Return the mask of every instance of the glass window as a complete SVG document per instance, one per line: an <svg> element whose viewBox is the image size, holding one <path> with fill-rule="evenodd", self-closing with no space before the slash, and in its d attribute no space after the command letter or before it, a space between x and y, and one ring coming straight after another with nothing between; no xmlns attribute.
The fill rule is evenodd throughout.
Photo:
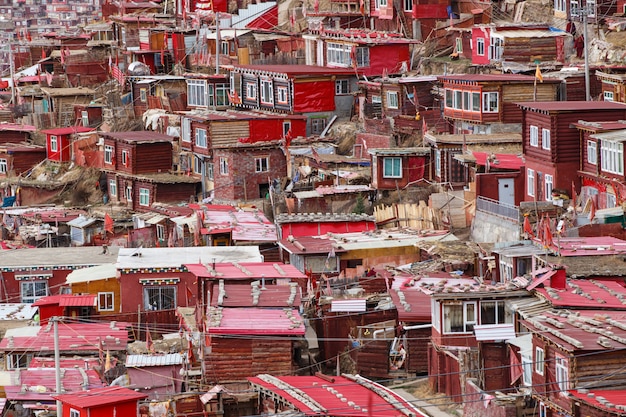
<svg viewBox="0 0 626 417"><path fill-rule="evenodd" d="M601 167L603 171L611 173L623 175L624 174L623 155L623 142L618 142L602 140L601 143Z"/></svg>
<svg viewBox="0 0 626 417"><path fill-rule="evenodd" d="M537 147L538 147L539 144L538 139L538 127L533 125L531 125L529 129L529 134L530 146Z"/></svg>
<svg viewBox="0 0 626 417"><path fill-rule="evenodd" d="M257 87L256 83L252 82L246 82L245 87L246 85L246 98L252 100L256 100L257 98Z"/></svg>
<svg viewBox="0 0 626 417"><path fill-rule="evenodd" d="M225 84L215 84L215 106L224 106L229 104L230 102L228 98L228 95L230 91L229 85ZM212 95L210 99L213 99Z"/></svg>
<svg viewBox="0 0 626 417"><path fill-rule="evenodd" d="M267 157L263 157L261 158L255 158L255 172L259 173L260 172L268 172L269 170L269 158Z"/></svg>
<svg viewBox="0 0 626 417"><path fill-rule="evenodd" d="M352 48L351 45L341 43L333 42L328 42L326 51L327 53L327 63L331 65L347 67L351 65L351 52Z"/></svg>
<svg viewBox="0 0 626 417"><path fill-rule="evenodd" d="M165 239L165 226L160 224L157 224L156 227L156 235L158 240L160 241L164 241Z"/></svg>
<svg viewBox="0 0 626 417"><path fill-rule="evenodd" d="M370 51L368 47L357 47L356 50L356 59L357 67L360 68L365 67L369 67L370 65Z"/></svg>
<svg viewBox="0 0 626 417"><path fill-rule="evenodd" d="M133 191L132 186L127 186L125 189L125 199L130 202L131 201L133 200Z"/></svg>
<svg viewBox="0 0 626 417"><path fill-rule="evenodd" d="M174 309L176 306L176 286L150 286L148 287L144 287L144 309L153 311L158 310L165 310Z"/></svg>
<svg viewBox="0 0 626 417"><path fill-rule="evenodd" d="M335 91L336 95L343 95L348 94L350 93L349 88L349 80L347 79L337 79L335 82Z"/></svg>
<svg viewBox="0 0 626 417"><path fill-rule="evenodd" d="M544 179L544 186L545 196L546 200L551 201L552 199L553 180L553 176L548 174L545 174Z"/></svg>
<svg viewBox="0 0 626 417"><path fill-rule="evenodd" d="M121 154L122 164L122 165L127 166L128 164L128 152L127 150L123 150Z"/></svg>
<svg viewBox="0 0 626 417"><path fill-rule="evenodd" d="M441 177L441 151L438 149L436 149L435 152L435 174L437 177Z"/></svg>
<svg viewBox="0 0 626 417"><path fill-rule="evenodd" d="M531 169L527 169L527 195L530 196L534 197L535 195L535 171Z"/></svg>
<svg viewBox="0 0 626 417"><path fill-rule="evenodd" d="M472 95L472 108L471 110L476 112L480 112L480 93L478 92L473 92Z"/></svg>
<svg viewBox="0 0 626 417"><path fill-rule="evenodd" d="M499 93L497 92L483 92L483 112L490 113L494 113L499 111L499 105L498 101Z"/></svg>
<svg viewBox="0 0 626 417"><path fill-rule="evenodd" d="M262 79L261 82L260 87L261 93L260 95L261 103L266 104L273 104L274 100L273 95L272 80L268 79Z"/></svg>
<svg viewBox="0 0 626 417"><path fill-rule="evenodd" d="M487 324L503 324L508 322L507 317L505 313L505 303L502 301L481 301L480 305L481 311L480 321L482 325Z"/></svg>
<svg viewBox="0 0 626 417"><path fill-rule="evenodd" d="M139 191L139 205L144 206L149 206L150 204L150 193L149 189L144 188L140 188Z"/></svg>
<svg viewBox="0 0 626 417"><path fill-rule="evenodd" d="M2 173L6 174L8 171L8 164L6 159L2 158L0 158L0 173Z"/></svg>
<svg viewBox="0 0 626 417"><path fill-rule="evenodd" d="M114 150L113 146L107 145L105 145L104 150L104 162L107 164L112 164L113 162L113 150Z"/></svg>
<svg viewBox="0 0 626 417"><path fill-rule="evenodd" d="M196 155L194 155L194 159L193 170L195 174L197 174L201 175L203 171L202 172L203 166L203 159L200 157Z"/></svg>
<svg viewBox="0 0 626 417"><path fill-rule="evenodd" d="M590 164L595 165L598 163L598 154L596 142L592 141L593 140L588 140L587 143L587 160Z"/></svg>
<svg viewBox="0 0 626 417"><path fill-rule="evenodd" d="M387 157L383 159L383 178L402 178L402 159L399 157Z"/></svg>
<svg viewBox="0 0 626 417"><path fill-rule="evenodd" d="M214 164L212 163L207 163L206 166L207 173L206 175L208 180L214 180Z"/></svg>
<svg viewBox="0 0 626 417"><path fill-rule="evenodd" d="M188 118L182 118L181 129L181 133L182 141L185 142L191 142L191 120Z"/></svg>
<svg viewBox="0 0 626 417"><path fill-rule="evenodd" d="M70 409L70 416L68 417L80 417L80 412L78 410L71 408Z"/></svg>
<svg viewBox="0 0 626 417"><path fill-rule="evenodd" d="M476 302L463 302L465 303L453 304L444 304L443 309L444 333L468 333L473 331L473 328L476 323Z"/></svg>
<svg viewBox="0 0 626 417"><path fill-rule="evenodd" d="M112 292L99 292L98 295L98 311L113 311L114 309L114 293Z"/></svg>
<svg viewBox="0 0 626 417"><path fill-rule="evenodd" d="M207 144L206 129L196 128L195 134L195 145L202 148L207 148Z"/></svg>
<svg viewBox="0 0 626 417"><path fill-rule="evenodd" d="M476 52L478 56L484 56L485 52L485 42L484 38L477 38L476 45L477 45L477 49Z"/></svg>
<svg viewBox="0 0 626 417"><path fill-rule="evenodd" d="M58 137L55 135L51 135L50 138L50 148L52 152L57 152L58 150Z"/></svg>
<svg viewBox="0 0 626 417"><path fill-rule="evenodd" d="M187 80L187 97L189 106L198 106L205 107L207 104L206 99L207 85L205 80Z"/></svg>
<svg viewBox="0 0 626 417"><path fill-rule="evenodd" d="M604 99L604 101L614 101L614 92L610 91L604 91L603 95Z"/></svg>
<svg viewBox="0 0 626 417"><path fill-rule="evenodd" d="M405 12L409 12L412 11L413 5L413 0L404 0L403 2L404 6L404 10Z"/></svg>
<svg viewBox="0 0 626 417"><path fill-rule="evenodd" d="M566 358L557 355L555 359L556 381L561 391L565 391L569 390L568 362Z"/></svg>
<svg viewBox="0 0 626 417"><path fill-rule="evenodd" d="M326 118L312 118L311 121L311 133L314 134L321 134L325 128L326 126Z"/></svg>
<svg viewBox="0 0 626 417"><path fill-rule="evenodd" d="M277 89L277 102L280 104L288 104L288 88L285 86L278 86Z"/></svg>
<svg viewBox="0 0 626 417"><path fill-rule="evenodd" d="M550 130L548 129L542 128L542 148L548 150L550 150L551 145L550 140Z"/></svg>
<svg viewBox="0 0 626 417"><path fill-rule="evenodd" d="M522 353L521 357L521 361L523 373L523 384L526 386L531 386L532 384L532 370L533 368L532 363L532 359L529 354L528 356L527 356Z"/></svg>
<svg viewBox="0 0 626 417"><path fill-rule="evenodd" d="M140 91L140 100L143 104L144 103L147 101L147 89L145 88L141 88Z"/></svg>
<svg viewBox="0 0 626 417"><path fill-rule="evenodd" d="M396 92L388 92L386 93L387 101L387 108L394 109L398 109L399 105L398 100L398 93Z"/></svg>
<svg viewBox="0 0 626 417"><path fill-rule="evenodd" d="M445 91L445 107L449 108L453 108L454 106L454 94L453 90L447 89Z"/></svg>
<svg viewBox="0 0 626 417"><path fill-rule="evenodd" d="M111 179L109 182L109 196L113 198L113 197L117 198L118 194L117 193L117 183L115 179Z"/></svg>
<svg viewBox="0 0 626 417"><path fill-rule="evenodd" d="M540 375L543 375L544 371L544 351L541 347L536 347L535 350L535 372Z"/></svg>
<svg viewBox="0 0 626 417"><path fill-rule="evenodd" d="M38 299L47 295L48 295L48 283L44 280L39 281L22 281L20 286L21 288L21 303L34 303Z"/></svg>
<svg viewBox="0 0 626 417"><path fill-rule="evenodd" d="M228 175L229 171L228 166L228 162L227 158L223 157L220 157L220 174L223 175Z"/></svg>

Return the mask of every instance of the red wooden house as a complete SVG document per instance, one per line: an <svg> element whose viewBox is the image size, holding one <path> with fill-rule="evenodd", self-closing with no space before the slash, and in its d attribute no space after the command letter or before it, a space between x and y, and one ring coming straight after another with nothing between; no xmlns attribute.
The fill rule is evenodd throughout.
<svg viewBox="0 0 626 417"><path fill-rule="evenodd" d="M381 76L387 74L398 74L408 72L410 65L411 45L419 41L406 38L397 32L380 32L361 29L326 29L317 33L304 35L305 45L305 57L307 65L325 66L331 68L351 68L353 72L357 72L367 77ZM324 55L319 54L318 48L322 48Z"/></svg>
<svg viewBox="0 0 626 417"><path fill-rule="evenodd" d="M322 235L328 233L342 233L359 232L371 230L375 230L376 226L374 217L363 214L359 215L355 214L348 214L350 215L325 213L319 214L305 213L299 214L279 214L275 217L275 221L278 226L280 240L291 236L296 237Z"/></svg>
<svg viewBox="0 0 626 417"><path fill-rule="evenodd" d="M389 190L404 189L408 186L418 186L421 180L430 180L429 176L430 172L427 167L430 161L430 147L414 147L412 148L403 148L369 149L368 152L372 158L372 187L379 191Z"/></svg>
<svg viewBox="0 0 626 417"><path fill-rule="evenodd" d="M626 102L626 74L614 73L610 73L597 70L595 73L597 79L601 84L601 96L604 101Z"/></svg>
<svg viewBox="0 0 626 417"><path fill-rule="evenodd" d="M504 61L526 64L528 69L535 69L535 60L557 64L563 64L568 54L565 49L566 41L571 35L564 31L555 30L546 25L510 26L482 25L475 25L472 29L472 65L487 65L500 64ZM540 56L536 51L541 51Z"/></svg>
<svg viewBox="0 0 626 417"><path fill-rule="evenodd" d="M0 123L0 143L5 143L12 142L16 143L23 142L29 142L31 138L31 134L36 131L36 127L32 125L28 125L12 123Z"/></svg>
<svg viewBox="0 0 626 417"><path fill-rule="evenodd" d="M320 135L334 116L341 118L351 118L353 109L353 97L351 93L356 85L356 74L352 68L332 68L309 65L235 65L230 73L234 83L230 90L237 94L237 107L241 108L272 111L289 114L299 114L307 116L307 135Z"/></svg>
<svg viewBox="0 0 626 417"><path fill-rule="evenodd" d="M46 159L46 150L44 147L27 143L16 143L10 142L8 143L0 144L0 176L19 175L29 170L42 161Z"/></svg>
<svg viewBox="0 0 626 417"><path fill-rule="evenodd" d="M626 122L622 121L608 122L588 122L581 120L573 124L580 131L580 147L582 154L580 161L579 173L581 184L580 193L584 203L588 198L592 198L596 208L601 209L619 206L626 198L626 176L624 169L623 137L626 131ZM607 150L614 148L611 152Z"/></svg>
<svg viewBox="0 0 626 417"><path fill-rule="evenodd" d="M466 74L458 75L438 76L444 91L444 117L452 122L454 127L454 133L492 133L492 124L519 124L521 117L521 110L515 103L521 101L551 101L556 100L559 80L551 79L545 79L543 83L535 83L535 77L531 76L510 74Z"/></svg>
<svg viewBox="0 0 626 417"><path fill-rule="evenodd" d="M196 196L198 179L191 177L176 175L172 173L173 163L173 137L166 135L148 131L136 131L132 132L116 132L100 133L104 140L104 170L107 175L109 201L124 202L135 210L145 211L156 201L164 203L186 201Z"/></svg>
<svg viewBox="0 0 626 417"><path fill-rule="evenodd" d="M139 415L139 401L148 397L147 395L125 387L117 386L110 386L108 387L96 388L85 391L58 395L52 397L61 402L62 408L62 415L76 417L108 417L122 415L131 416L135 416Z"/></svg>
<svg viewBox="0 0 626 417"><path fill-rule="evenodd" d="M43 130L41 132L46 134L46 148L48 160L59 162L71 162L72 156L71 152L72 148L72 136L77 133L87 132L95 130L89 127L79 126L72 126Z"/></svg>
<svg viewBox="0 0 626 417"><path fill-rule="evenodd" d="M621 103L607 102L596 102L569 101L565 102L524 102L518 104L523 111L522 120L522 144L526 167L526 184L525 201L542 200L551 200L553 188L566 189L579 188L580 180L578 173L582 153L580 135L579 130L572 124L583 118L588 122L622 120L626 117L626 105Z"/></svg>

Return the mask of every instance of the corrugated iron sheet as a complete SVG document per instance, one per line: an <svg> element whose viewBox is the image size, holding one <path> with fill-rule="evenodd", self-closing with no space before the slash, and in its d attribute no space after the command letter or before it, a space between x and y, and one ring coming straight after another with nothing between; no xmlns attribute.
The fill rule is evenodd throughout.
<svg viewBox="0 0 626 417"><path fill-rule="evenodd" d="M128 367L145 367L162 366L179 365L183 363L183 356L179 353L170 353L172 354L152 355L127 355L125 366Z"/></svg>
<svg viewBox="0 0 626 417"><path fill-rule="evenodd" d="M347 299L343 300L331 300L331 312L364 312L367 310L366 303L366 299Z"/></svg>
<svg viewBox="0 0 626 417"><path fill-rule="evenodd" d="M497 341L513 339L516 336L514 326L511 322L506 324L474 325L474 331L477 341Z"/></svg>

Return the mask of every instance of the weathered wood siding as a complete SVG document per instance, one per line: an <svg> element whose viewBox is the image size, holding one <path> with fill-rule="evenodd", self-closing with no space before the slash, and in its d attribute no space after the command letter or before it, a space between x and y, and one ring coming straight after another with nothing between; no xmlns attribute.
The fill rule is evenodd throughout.
<svg viewBox="0 0 626 417"><path fill-rule="evenodd" d="M132 151L130 155L130 164L131 172L135 174L156 173L168 173L172 168L172 143L168 142L158 142L152 143L138 144ZM123 143L120 143L117 152L121 152L119 148L125 149L127 147L122 147Z"/></svg>
<svg viewBox="0 0 626 417"><path fill-rule="evenodd" d="M261 374L282 375L291 375L293 370L292 361L292 343L288 338L282 339L275 337L264 339L229 337L221 337L213 336L211 340L211 353L205 356L204 361L207 384L244 381L248 376Z"/></svg>
<svg viewBox="0 0 626 417"><path fill-rule="evenodd" d="M211 123L209 132L207 132L212 147L220 147L237 144L240 138L248 138L250 135L249 123L246 119L242 121L225 121L213 122Z"/></svg>
<svg viewBox="0 0 626 417"><path fill-rule="evenodd" d="M553 101L557 99L556 94L558 84L552 83L540 83L538 82L536 86L536 100L535 99L535 89L534 84L507 84L502 86L501 94L502 112L502 121L506 123L519 123L522 118L522 109L515 103L527 101Z"/></svg>

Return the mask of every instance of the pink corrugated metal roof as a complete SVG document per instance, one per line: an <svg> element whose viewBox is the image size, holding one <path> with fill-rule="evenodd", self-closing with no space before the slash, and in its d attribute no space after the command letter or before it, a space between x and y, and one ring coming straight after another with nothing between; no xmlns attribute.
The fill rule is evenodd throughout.
<svg viewBox="0 0 626 417"><path fill-rule="evenodd" d="M626 338L626 330L614 325L614 321L623 323L626 318L625 311L587 310L577 310L543 311L540 315L523 320L522 323L538 335L569 351L581 350L588 351L606 351L626 348L626 343L622 343Z"/></svg>
<svg viewBox="0 0 626 417"><path fill-rule="evenodd" d="M0 131L13 131L30 132L34 132L37 130L36 126L32 125L27 125L12 123L0 123Z"/></svg>
<svg viewBox="0 0 626 417"><path fill-rule="evenodd" d="M494 168L503 169L519 169L524 166L525 163L520 155L512 154L495 154L495 159L498 163L490 161L490 167ZM483 152L473 152L473 155L476 160L476 164L479 165L485 166L487 158L490 154Z"/></svg>
<svg viewBox="0 0 626 417"><path fill-rule="evenodd" d="M57 135L64 135L76 133L80 133L92 131L96 129L82 126L71 126L69 127L65 127L42 130L41 132L46 134Z"/></svg>
<svg viewBox="0 0 626 417"><path fill-rule="evenodd" d="M80 408L86 408L124 402L132 402L147 398L146 394L140 393L125 387L115 386L109 386L107 387L97 388L86 391L60 395L52 397L66 404Z"/></svg>
<svg viewBox="0 0 626 417"><path fill-rule="evenodd" d="M252 377L247 380L257 388L261 388L283 398L298 410L306 415L327 415L351 417L357 415L377 417L396 417L400 415L409 415L426 416L409 402L391 390L372 382L377 388L385 392L388 397L384 397L364 385L343 376L335 376L328 378L323 378L316 376L281 376L275 378L288 385L280 388L273 384L271 380L265 380L261 377ZM299 397L293 397L293 389L284 389L290 387L294 387L308 399L313 400L305 402ZM312 408L312 404L318 404L322 410ZM399 408L406 409L408 412L401 412Z"/></svg>
<svg viewBox="0 0 626 417"><path fill-rule="evenodd" d="M59 305L63 307L80 307L85 306L92 307L96 305L96 295L88 294L84 295L63 295L60 299Z"/></svg>
<svg viewBox="0 0 626 417"><path fill-rule="evenodd" d="M52 295L48 296L42 297L36 300L32 305L36 307L50 305L58 305L63 295Z"/></svg>
<svg viewBox="0 0 626 417"><path fill-rule="evenodd" d="M100 366L100 361L98 357L62 357L60 360L60 368L75 368L92 369ZM51 357L34 357L29 364L29 368L55 368L55 360Z"/></svg>
<svg viewBox="0 0 626 417"><path fill-rule="evenodd" d="M189 270L198 276L207 277L214 277L222 279L260 279L264 277L268 279L273 279L306 278L306 275L301 272L294 266L289 264L266 262L243 262L238 264L230 263L215 263L215 275L211 274L207 266L212 269L212 265L201 265L199 264L185 265Z"/></svg>
<svg viewBox="0 0 626 417"><path fill-rule="evenodd" d="M252 308L226 308L220 309L212 307L211 312L211 316L208 321L209 331L210 334L264 335L305 335L304 323L297 309L274 309Z"/></svg>
<svg viewBox="0 0 626 417"><path fill-rule="evenodd" d="M410 323L431 323L431 297L409 283L416 278L412 274L393 277L392 289L389 293L397 310L398 320ZM401 296L404 301L401 300Z"/></svg>
<svg viewBox="0 0 626 417"><path fill-rule="evenodd" d="M626 253L626 240L624 240L609 236L595 236L591 237L567 238L561 238L557 241L555 240L553 244L558 245L559 255L564 256L616 255Z"/></svg>
<svg viewBox="0 0 626 417"><path fill-rule="evenodd" d="M49 401L53 399L52 395L56 392L56 387L55 368L48 369L27 369L20 372L20 380L17 386L4 386L7 399L21 401ZM77 369L64 369L63 376L61 381L63 390L69 392L83 391L83 389L98 388L103 387L104 384L95 370L84 370L87 380L83 379L83 374ZM23 386L27 386L25 390L22 390Z"/></svg>
<svg viewBox="0 0 626 417"><path fill-rule="evenodd" d="M624 411L616 408L617 405L626 406L626 389L586 389L584 390L572 390L568 391L570 395L596 408L607 411L613 415L623 415ZM602 396L606 401L601 402L597 399ZM611 404L613 406L607 406L607 402Z"/></svg>
<svg viewBox="0 0 626 417"><path fill-rule="evenodd" d="M300 289L296 287L292 290L292 286L282 285L266 285L265 289L258 291L258 297L257 304L253 304L254 299L252 286L241 284L224 285L224 292L223 303L219 306L228 307L282 307L289 308L300 305ZM218 305L219 293L215 291L211 293L211 299L210 303L213 307Z"/></svg>
<svg viewBox="0 0 626 417"><path fill-rule="evenodd" d="M579 280L567 280L567 289L561 291L550 288L537 288L534 290L551 302L554 307L573 307L626 310L626 304L622 303L622 299L626 300L626 288L618 282L610 280L590 280L583 279Z"/></svg>
<svg viewBox="0 0 626 417"><path fill-rule="evenodd" d="M626 105L622 103L606 101L596 101L592 102L584 101L549 101L547 102L520 102L516 104L525 109L552 112L557 112L561 111L565 112L578 111L583 112L587 111L606 110L626 110Z"/></svg>
<svg viewBox="0 0 626 417"><path fill-rule="evenodd" d="M296 254L305 254L309 255L322 254L328 254L336 243L334 240L327 238L323 238L319 236L299 236L291 241L288 239L284 239L279 242L280 245L290 252ZM336 254L347 252L344 249L334 248Z"/></svg>
<svg viewBox="0 0 626 417"><path fill-rule="evenodd" d="M97 352L101 348L105 350L117 351L126 350L128 339L128 328L130 324L123 322L112 322L113 323L59 323L58 327L59 337L59 347L62 352ZM51 323L49 326L42 326L36 335L29 335L20 336L19 329L15 329L7 334L0 342L0 351L38 352L45 351L54 352L54 337ZM115 323L115 328L110 326Z"/></svg>

